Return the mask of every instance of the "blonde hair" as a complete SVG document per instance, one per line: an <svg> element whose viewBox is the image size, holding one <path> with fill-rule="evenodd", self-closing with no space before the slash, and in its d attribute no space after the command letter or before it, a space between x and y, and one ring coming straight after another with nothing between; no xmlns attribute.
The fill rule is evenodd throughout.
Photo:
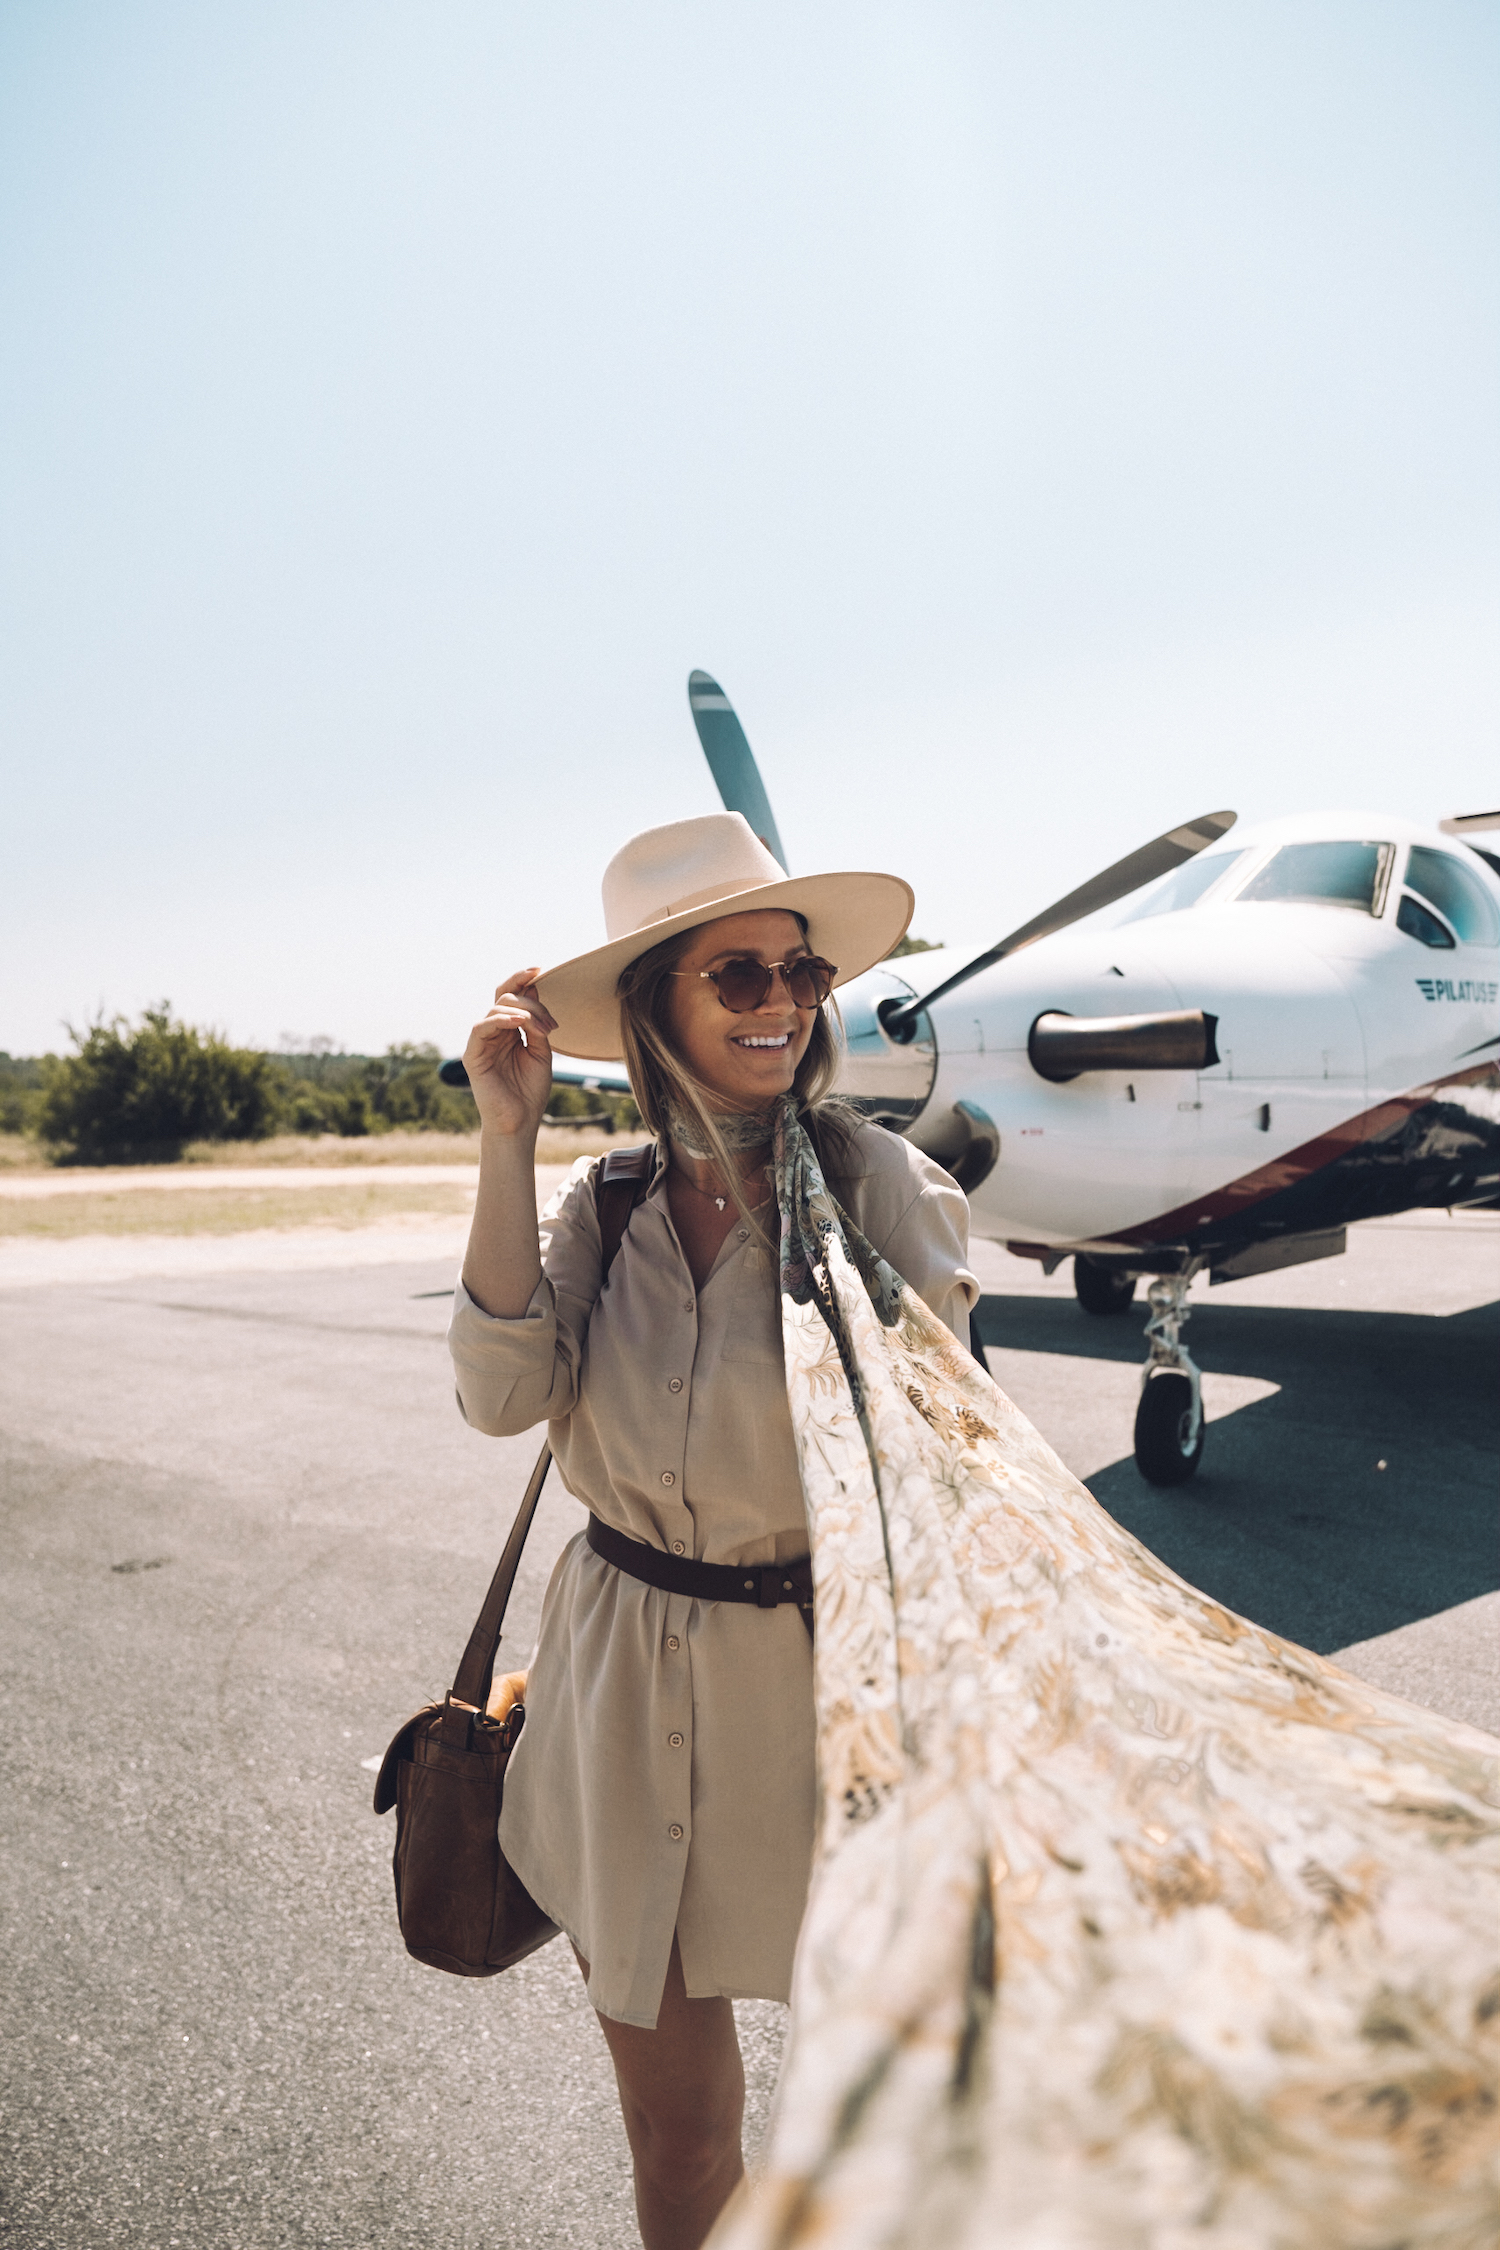
<svg viewBox="0 0 1500 2250"><path fill-rule="evenodd" d="M743 1218L759 1226L743 1195L740 1167L718 1124L713 1096L692 1074L677 1051L670 1024L671 977L699 929L678 932L626 965L617 983L626 1067L642 1121L660 1139L668 1138L673 1107L696 1128ZM842 1026L832 997L816 1012L808 1045L796 1071L791 1089L826 1174L847 1176L853 1163L853 1139L861 1121L858 1111L830 1093L839 1068ZM796 918L806 937L806 923L799 914Z"/></svg>

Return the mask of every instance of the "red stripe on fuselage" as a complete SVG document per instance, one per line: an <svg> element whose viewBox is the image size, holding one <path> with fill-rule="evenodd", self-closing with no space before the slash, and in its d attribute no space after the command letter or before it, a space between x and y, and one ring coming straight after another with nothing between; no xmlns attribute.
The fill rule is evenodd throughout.
<svg viewBox="0 0 1500 2250"><path fill-rule="evenodd" d="M1149 1220L1094 1239L1098 1242L1143 1247L1179 1238L1224 1217L1235 1214L1297 1184L1363 1144L1381 1139L1400 1128L1409 1116L1445 1089L1500 1079L1494 1061L1476 1065L1380 1103L1218 1189Z"/></svg>

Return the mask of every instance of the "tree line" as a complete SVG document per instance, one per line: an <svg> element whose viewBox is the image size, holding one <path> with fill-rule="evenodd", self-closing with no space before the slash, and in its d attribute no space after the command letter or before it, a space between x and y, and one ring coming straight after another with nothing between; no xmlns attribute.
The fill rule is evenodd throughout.
<svg viewBox="0 0 1500 2250"><path fill-rule="evenodd" d="M185 1024L163 1003L134 1023L118 1015L70 1032L72 1053L19 1058L0 1052L0 1131L32 1135L55 1162L85 1164L176 1161L193 1141L254 1142L282 1133L359 1137L396 1130L472 1132L478 1123L469 1092L444 1086L437 1076L439 1049L428 1043L397 1043L379 1057L329 1053L287 1055L234 1046L217 1033ZM634 1105L558 1087L549 1113L560 1119L602 1111L612 1124L633 1122Z"/></svg>

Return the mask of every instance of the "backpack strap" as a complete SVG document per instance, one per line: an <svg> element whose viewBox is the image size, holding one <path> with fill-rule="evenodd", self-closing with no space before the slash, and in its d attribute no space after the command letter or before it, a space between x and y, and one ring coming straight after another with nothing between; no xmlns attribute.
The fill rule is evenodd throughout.
<svg viewBox="0 0 1500 2250"><path fill-rule="evenodd" d="M609 1151L593 1169L593 1187L599 1219L602 1251L601 1289L625 1234L632 1212L648 1190L657 1154L654 1142L634 1147Z"/></svg>
<svg viewBox="0 0 1500 2250"><path fill-rule="evenodd" d="M543 1443L483 1605L468 1642L447 1701L454 1725L465 1726L469 1714L483 1712L489 1698L504 1617L520 1560L551 1461L550 1443ZM592 1168L591 1185L599 1217L602 1251L601 1288L617 1255L633 1211L649 1189L657 1153L654 1142L609 1152Z"/></svg>

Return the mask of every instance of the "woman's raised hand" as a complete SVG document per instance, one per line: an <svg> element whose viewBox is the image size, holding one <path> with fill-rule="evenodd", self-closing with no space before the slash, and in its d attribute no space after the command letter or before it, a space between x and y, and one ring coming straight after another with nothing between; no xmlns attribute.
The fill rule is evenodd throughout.
<svg viewBox="0 0 1500 2250"><path fill-rule="evenodd" d="M496 991L495 1004L473 1029L462 1057L484 1130L506 1137L534 1134L546 1109L552 1086L552 1064L549 1035L557 1025L537 996L534 980L541 971L535 966L518 971Z"/></svg>

